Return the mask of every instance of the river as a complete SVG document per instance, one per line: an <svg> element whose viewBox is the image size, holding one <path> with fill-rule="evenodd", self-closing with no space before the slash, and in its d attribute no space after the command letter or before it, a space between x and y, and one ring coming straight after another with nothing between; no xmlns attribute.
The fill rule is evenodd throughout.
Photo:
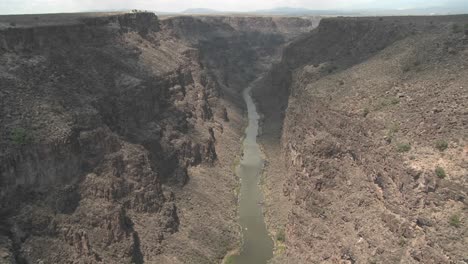
<svg viewBox="0 0 468 264"><path fill-rule="evenodd" d="M239 207L239 217L242 230L243 240L242 247L239 255L234 256L234 264L265 264L273 255L273 242L268 233L264 219L261 205L263 200L262 192L259 183L264 164L261 151L257 142L257 138L259 126L259 116L256 109L256 106L250 94L251 86L243 91L243 95L248 111L248 125L245 132L245 137L243 143L243 155L239 165L236 169L237 174L241 180L241 185Z"/></svg>

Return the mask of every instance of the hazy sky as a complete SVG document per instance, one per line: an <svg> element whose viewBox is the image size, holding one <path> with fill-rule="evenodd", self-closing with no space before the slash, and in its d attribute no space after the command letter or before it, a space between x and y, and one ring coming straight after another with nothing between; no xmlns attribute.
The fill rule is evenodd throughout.
<svg viewBox="0 0 468 264"><path fill-rule="evenodd" d="M302 7L312 9L338 9L381 8L403 9L412 8L429 7L443 5L449 2L468 3L468 0L0 0L0 14L41 13L64 12L71 12L95 10L109 10L138 9L156 11L181 11L190 8L208 8L226 11L248 11L278 7Z"/></svg>

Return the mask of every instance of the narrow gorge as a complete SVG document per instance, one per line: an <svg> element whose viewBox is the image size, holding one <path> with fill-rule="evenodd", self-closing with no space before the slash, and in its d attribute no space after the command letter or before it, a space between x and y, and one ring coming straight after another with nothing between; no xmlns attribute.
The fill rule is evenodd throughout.
<svg viewBox="0 0 468 264"><path fill-rule="evenodd" d="M467 263L468 121L468 30L468 16L343 18L260 16L160 16L148 12L0 16L0 263L126 263L201 264L205 263L246 264L367 263Z"/></svg>

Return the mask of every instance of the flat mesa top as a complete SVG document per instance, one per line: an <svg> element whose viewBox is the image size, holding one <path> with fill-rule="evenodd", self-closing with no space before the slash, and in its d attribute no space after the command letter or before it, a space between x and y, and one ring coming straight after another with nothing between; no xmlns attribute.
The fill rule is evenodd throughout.
<svg viewBox="0 0 468 264"><path fill-rule="evenodd" d="M68 13L46 14L35 14L13 15L0 15L0 29L9 28L13 27L14 28L31 27L40 26L44 26L63 25L76 24L80 23L80 20L84 18L97 17L102 17L128 13L128 12L90 12L86 13Z"/></svg>
<svg viewBox="0 0 468 264"><path fill-rule="evenodd" d="M314 16L307 15L303 16L273 15L269 14L243 13L242 14L236 13L231 14L227 13L219 14L205 14L173 13L155 13L161 21L162 20L180 16L211 17L271 17L275 18L290 17L310 18L319 17L323 18L332 17L336 19L353 20L370 20L393 21L412 23L419 23L440 22L442 23L451 22L455 23L460 22L465 22L468 18L468 14L457 15L425 16ZM69 25L80 24L84 18L87 18L113 16L132 12L128 11L121 11L119 12L93 12L71 13L32 14L4 15L0 15L0 30L11 28L26 28L42 26Z"/></svg>

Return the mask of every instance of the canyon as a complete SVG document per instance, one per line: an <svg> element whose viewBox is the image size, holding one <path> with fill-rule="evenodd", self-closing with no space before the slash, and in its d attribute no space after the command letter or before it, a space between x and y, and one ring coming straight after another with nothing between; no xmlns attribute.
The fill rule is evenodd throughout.
<svg viewBox="0 0 468 264"><path fill-rule="evenodd" d="M281 46L294 37L315 27L319 23L315 19L236 17L169 17L160 19L152 13L126 14L78 14L30 16L6 16L1 18L0 45L1 151L0 156L1 260L11 263L219 263L229 251L239 247L241 238L237 220L237 193L239 181L233 170L241 153L240 141L245 122L241 92L249 82L267 69L269 64L279 57ZM15 21L15 27L4 21Z"/></svg>
<svg viewBox="0 0 468 264"><path fill-rule="evenodd" d="M468 119L468 16L346 18L239 16L158 16L148 12L0 16L0 263L229 263L242 247L242 231L239 224L239 204L242 187L236 169L248 155L241 142L248 121L243 92L248 86L260 116L259 143L263 153L261 187L264 200L257 203L262 207L269 233L274 243L273 263L467 263Z"/></svg>

